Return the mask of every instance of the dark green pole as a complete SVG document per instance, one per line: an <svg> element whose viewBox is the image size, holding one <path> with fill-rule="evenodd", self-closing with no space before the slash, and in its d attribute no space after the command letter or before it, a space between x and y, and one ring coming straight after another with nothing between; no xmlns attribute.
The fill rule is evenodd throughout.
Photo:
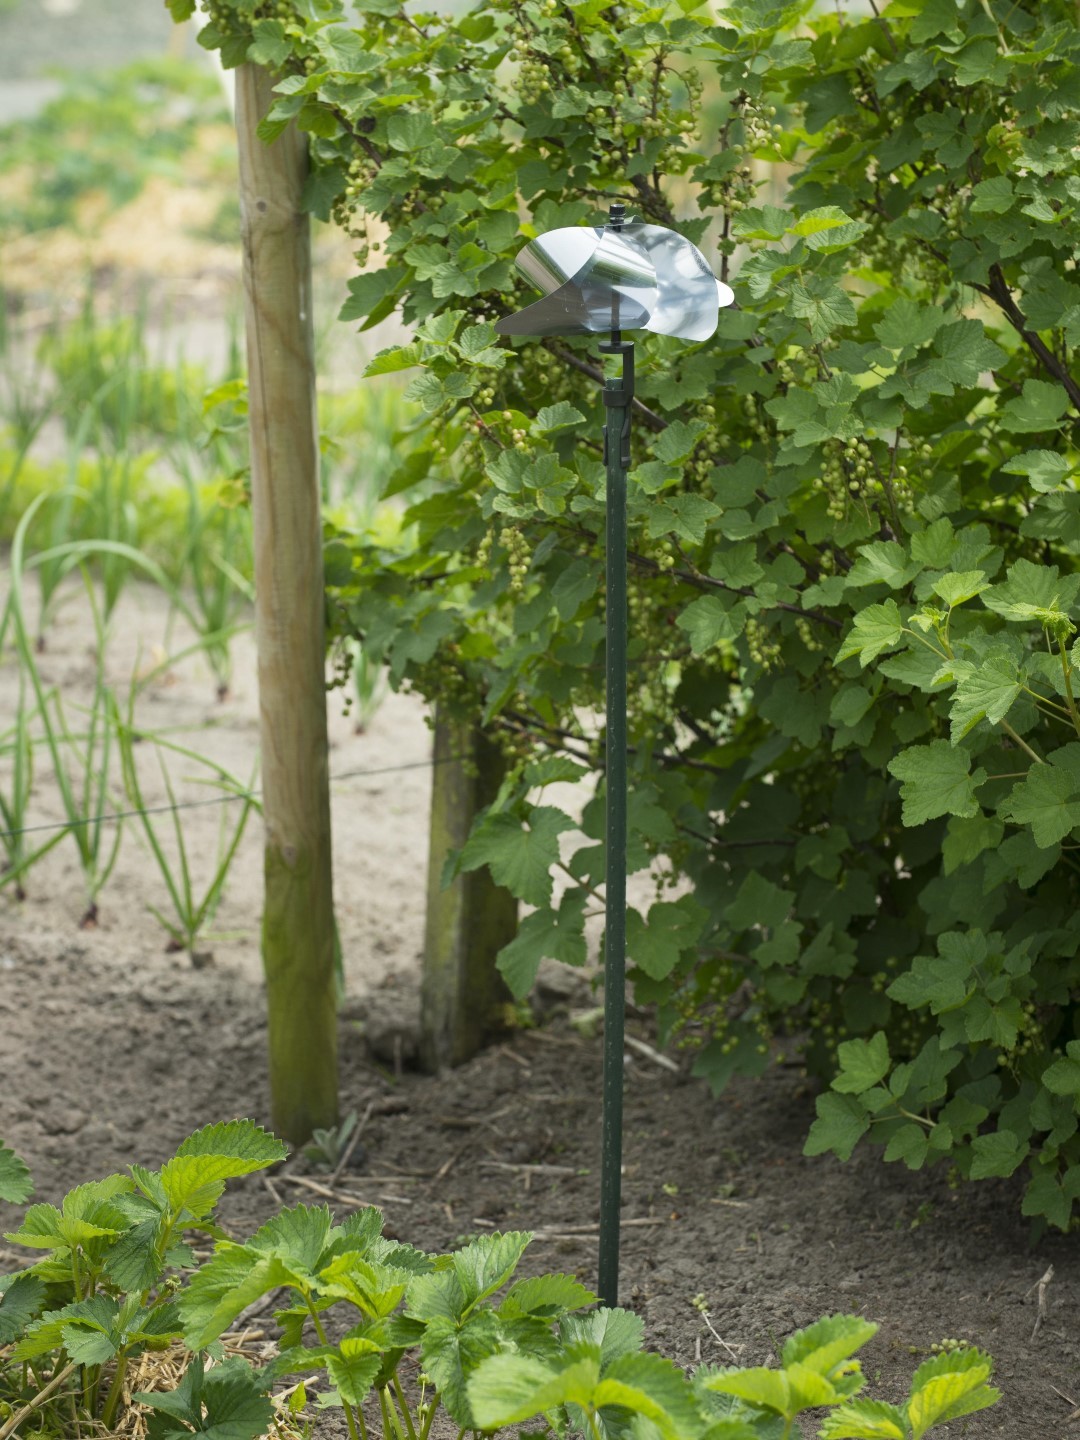
<svg viewBox="0 0 1080 1440"><path fill-rule="evenodd" d="M634 347L613 328L610 342L600 346L603 352L622 357L622 377L606 380L603 397L608 413L605 429L606 491L606 868L605 899L605 979L601 1179L598 1288L602 1304L613 1307L618 1304L622 1139L625 972L627 802L627 556L626 477L629 464L630 417L634 386ZM622 212L622 206L612 206L613 229Z"/></svg>

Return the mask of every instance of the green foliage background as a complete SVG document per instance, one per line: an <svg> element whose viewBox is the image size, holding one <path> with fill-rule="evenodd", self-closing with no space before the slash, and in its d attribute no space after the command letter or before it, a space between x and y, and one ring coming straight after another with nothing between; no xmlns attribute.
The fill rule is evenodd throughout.
<svg viewBox="0 0 1080 1440"><path fill-rule="evenodd" d="M602 795L584 805L585 844L562 866L558 839L576 823L542 791L552 781L589 782L601 755L594 721L603 687L601 369L584 343L495 344L492 318L530 298L511 261L527 235L595 220L608 193L632 194L637 213L702 242L738 296L707 345L643 339L631 493L633 866L659 874L655 903L628 920L636 992L699 1049L695 1068L718 1091L734 1073L762 1070L774 1035L801 1036L808 1064L828 1081L807 1149L847 1157L864 1137L912 1168L944 1159L971 1180L1027 1170L1024 1213L1066 1229L1080 1188L1077 864L1080 830L1080 741L1074 637L1080 521L1073 440L1080 390L1069 369L1080 328L1076 233L1080 29L1064 0L896 0L865 18L766 0L726 5L495 0L460 18L403 13L395 0L257 5L212 1L202 39L235 65L248 57L282 72L265 139L293 120L312 137L311 211L353 230L362 267L341 318L369 325L398 310L416 338L373 362L371 374L419 367L409 389L428 417L385 492L407 497L408 549L342 536L329 549L334 613L402 683L499 728L519 768L462 853L534 907L500 962L515 991L527 991L540 958L584 959L583 918L603 880Z"/></svg>

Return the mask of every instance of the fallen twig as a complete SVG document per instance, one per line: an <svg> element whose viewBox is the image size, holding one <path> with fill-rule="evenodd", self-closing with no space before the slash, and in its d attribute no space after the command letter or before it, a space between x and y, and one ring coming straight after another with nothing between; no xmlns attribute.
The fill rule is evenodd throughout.
<svg viewBox="0 0 1080 1440"><path fill-rule="evenodd" d="M679 1073L679 1067L677 1063L647 1043L631 1035L624 1035L625 1044L655 1064L674 1073Z"/></svg>
<svg viewBox="0 0 1080 1440"><path fill-rule="evenodd" d="M1043 1275L1024 1295L1030 1295L1033 1290L1037 1290L1037 1315L1031 1338L1035 1339L1048 1312L1047 1299L1047 1292L1054 1275L1054 1268L1051 1264Z"/></svg>
<svg viewBox="0 0 1080 1440"><path fill-rule="evenodd" d="M479 1168L492 1168L510 1171L571 1176L577 1174L575 1167L544 1164L537 1164L513 1163L494 1160L479 1161Z"/></svg>

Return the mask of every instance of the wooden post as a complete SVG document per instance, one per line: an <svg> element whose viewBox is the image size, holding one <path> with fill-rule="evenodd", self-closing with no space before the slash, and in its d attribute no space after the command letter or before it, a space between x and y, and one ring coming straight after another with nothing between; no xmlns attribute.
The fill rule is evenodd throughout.
<svg viewBox="0 0 1080 1440"><path fill-rule="evenodd" d="M272 76L262 67L244 63L235 72L248 368L262 784L265 831L262 953L267 987L272 1115L275 1130L295 1145L309 1139L313 1129L337 1123L336 1010L324 646L324 594L313 344L309 221L299 206L308 163L305 140L292 126L268 146L255 133L272 102Z"/></svg>
<svg viewBox="0 0 1080 1440"><path fill-rule="evenodd" d="M501 754L478 726L436 715L429 849L427 899L421 1002L421 1065L431 1073L465 1061L506 1028L506 1007L513 999L494 963L499 950L517 933L517 902L510 892L494 884L485 868L460 875L444 890L441 877L448 853L464 844L476 813L494 800L506 768Z"/></svg>

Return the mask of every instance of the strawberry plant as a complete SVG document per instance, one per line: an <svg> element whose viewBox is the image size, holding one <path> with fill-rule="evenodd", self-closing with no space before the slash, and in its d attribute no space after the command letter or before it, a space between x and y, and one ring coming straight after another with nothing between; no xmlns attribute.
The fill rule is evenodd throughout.
<svg viewBox="0 0 1080 1440"><path fill-rule="evenodd" d="M128 1175L114 1174L72 1189L59 1205L32 1204L6 1239L25 1248L45 1252L37 1264L0 1278L0 1437L14 1433L17 1424L35 1414L42 1434L70 1435L72 1417L111 1426L116 1416L129 1363L146 1349L162 1349L183 1336L175 1296L182 1272L196 1263L185 1236L194 1231L217 1233L211 1216L228 1180L270 1166L288 1153L282 1143L251 1122L240 1120L201 1128L181 1144L170 1160L154 1171L133 1164ZM27 1170L10 1151L0 1147L0 1198L18 1204L31 1193ZM236 1440L261 1434L270 1417L269 1403L260 1399L258 1428L235 1431ZM203 1398L214 1418L213 1395L222 1393L224 1376L212 1384L208 1375ZM222 1397L222 1415L233 1414L236 1386Z"/></svg>
<svg viewBox="0 0 1080 1440"><path fill-rule="evenodd" d="M141 1167L75 1188L59 1206L33 1204L8 1240L49 1253L35 1266L0 1279L0 1440L33 1414L43 1434L65 1435L69 1414L114 1423L132 1357L183 1340L192 1356L175 1391L136 1391L131 1398L153 1410L149 1434L159 1440L199 1433L248 1440L265 1433L273 1415L268 1391L280 1377L301 1374L318 1377L317 1405L342 1409L352 1440L427 1440L442 1413L464 1434L487 1434L540 1417L546 1432L612 1440L632 1421L671 1440L788 1440L801 1413L825 1410L822 1440L921 1440L932 1428L994 1404L990 1359L977 1349L946 1349L918 1368L902 1405L857 1399L865 1383L856 1353L878 1329L858 1316L833 1315L790 1336L777 1368L698 1368L691 1376L642 1347L644 1323L629 1310L589 1308L597 1298L571 1274L515 1277L531 1236L524 1232L483 1234L450 1254L432 1255L384 1235L382 1213L368 1206L337 1224L327 1207L298 1205L276 1213L245 1243L229 1240L212 1219L226 1180L274 1164L286 1148L251 1122L237 1121L198 1130L157 1172ZM279 1297L280 1354L260 1371L235 1355L223 1361L217 1343L244 1311L271 1292ZM25 1165L0 1145L0 1199L22 1204L32 1191ZM198 1265L183 1236L192 1230L213 1235L213 1257ZM307 1403L307 1381L294 1408Z"/></svg>
<svg viewBox="0 0 1080 1440"><path fill-rule="evenodd" d="M330 588L336 623L401 685L491 726L513 760L514 772L458 857L461 868L486 867L530 909L500 964L513 991L525 994L543 957L582 963L585 918L604 882L599 711L603 672L601 367L584 341L496 345L491 321L528 298L512 257L536 230L595 222L608 193L630 191L637 214L704 243L740 302L701 347L642 340L630 501L632 868L653 871L655 897L628 915L628 951L639 1000L658 1004L663 1033L696 1050L695 1070L716 1090L794 1047L826 1086L807 1148L846 1158L864 1138L910 1168L943 1161L969 1180L1028 1173L1022 1208L1039 1224L1069 1228L1080 1189L1079 908L1080 776L1076 448L1080 290L1075 279L1080 29L1073 5L976 0L895 1L871 16L795 0L736 0L717 22L703 5L496 0L461 16L406 13L390 0L349 17L339 0L265 6L213 1L201 38L231 65L253 60L278 72L266 140L293 121L311 140L307 206L354 237L358 263L341 318L367 326L397 312L412 336L372 361L370 375L412 371L408 394L427 415L384 492L405 506L408 548L360 535ZM553 781L579 783L582 819L544 797ZM560 837L580 827L586 842L564 860Z"/></svg>

